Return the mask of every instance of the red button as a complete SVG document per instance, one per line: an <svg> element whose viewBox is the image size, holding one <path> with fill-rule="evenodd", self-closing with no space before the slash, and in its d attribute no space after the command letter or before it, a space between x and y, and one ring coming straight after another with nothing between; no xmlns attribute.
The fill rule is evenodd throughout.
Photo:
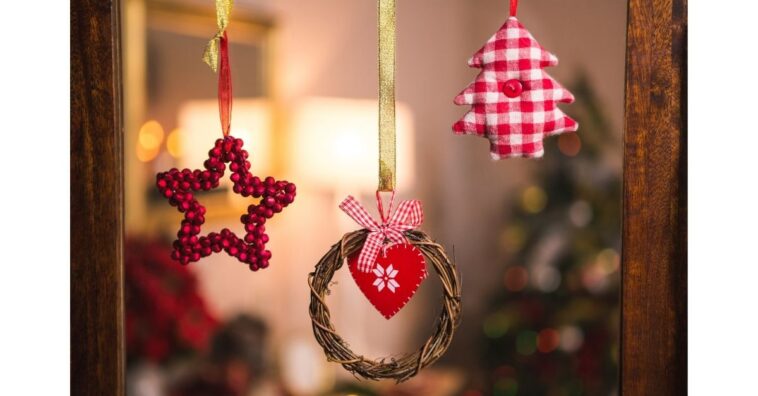
<svg viewBox="0 0 758 396"><path fill-rule="evenodd" d="M523 90L523 85L519 80L515 79L510 80L506 81L503 87L503 91L506 96L510 98L514 98L519 96Z"/></svg>

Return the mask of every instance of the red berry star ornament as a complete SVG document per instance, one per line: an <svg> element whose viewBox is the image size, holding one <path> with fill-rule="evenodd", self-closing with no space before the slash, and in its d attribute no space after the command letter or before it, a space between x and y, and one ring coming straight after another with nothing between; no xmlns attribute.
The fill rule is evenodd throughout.
<svg viewBox="0 0 758 396"><path fill-rule="evenodd" d="M216 139L215 146L209 152L209 159L204 162L204 170L174 169L157 174L157 187L170 204L185 214L173 245L172 258L185 265L223 250L249 266L252 271L268 267L272 253L264 248L269 239L265 231L265 222L295 200L296 186L286 181L278 181L269 176L262 180L248 172L251 166L248 152L243 149L243 141L229 135L231 121L232 91L227 35L225 31L226 23L219 22L219 30L206 51L206 60L218 58L219 81L218 85L219 111L224 139ZM199 191L208 191L219 186L219 180L224 174L227 162L232 173L233 191L245 197L261 198L259 203L249 205L247 212L240 219L246 232L242 239L228 229L224 229L219 233L213 232L200 237L201 227L205 220L206 209L198 202L193 193ZM222 3L226 8L218 8L219 20L223 22L221 16L229 17L231 3ZM219 56L209 56L215 49L220 50ZM215 68L215 62L208 61L209 65Z"/></svg>
<svg viewBox="0 0 758 396"><path fill-rule="evenodd" d="M270 240L265 231L265 222L294 201L296 190L295 184L284 181L277 181L272 177L267 177L263 180L249 172L251 164L247 159L250 155L243 148L243 141L230 136L216 140L214 148L209 151L209 159L204 162L205 170L175 169L157 174L157 187L170 204L185 214L173 245L172 258L185 265L223 250L245 263L254 271L268 267L271 253L264 245ZM219 186L219 181L226 169L227 162L232 173L233 191L245 197L261 198L260 203L249 205L247 212L240 219L246 231L244 238L240 238L228 229L223 229L220 233L212 232L204 236L199 236L205 217L206 209L198 201L192 192L208 191Z"/></svg>
<svg viewBox="0 0 758 396"><path fill-rule="evenodd" d="M515 17L517 1L511 0L511 15L504 24L468 62L469 66L482 69L476 79L454 99L456 105L471 105L472 109L453 125L453 133L461 135L474 135L487 138L490 142L490 153L493 160L515 157L540 158L544 155L543 142L544 137L577 130L578 124L559 109L557 103L570 103L574 101L574 96L543 70L543 68L558 65L558 59L542 47Z"/></svg>

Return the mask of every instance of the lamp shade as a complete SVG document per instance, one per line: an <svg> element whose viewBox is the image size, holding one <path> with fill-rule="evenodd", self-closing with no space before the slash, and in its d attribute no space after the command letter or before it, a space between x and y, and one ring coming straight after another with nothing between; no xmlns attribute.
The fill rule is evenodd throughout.
<svg viewBox="0 0 758 396"><path fill-rule="evenodd" d="M300 182L318 188L324 188L355 193L365 193L375 191L378 184L378 104L376 100L317 97L311 97L303 100L297 104L291 122L293 142L293 168ZM398 103L396 108L397 142L397 187L402 188L412 185L414 177L413 144L413 121L411 112L405 104Z"/></svg>
<svg viewBox="0 0 758 396"><path fill-rule="evenodd" d="M220 124L218 100L191 100L181 106L178 113L180 155L177 162L179 166L192 169L199 168L208 157L208 152L213 146L216 139L223 137ZM268 101L261 99L234 99L231 127L231 135L244 141L244 147L250 154L251 169L257 174L267 174L271 167L271 152L272 106Z"/></svg>

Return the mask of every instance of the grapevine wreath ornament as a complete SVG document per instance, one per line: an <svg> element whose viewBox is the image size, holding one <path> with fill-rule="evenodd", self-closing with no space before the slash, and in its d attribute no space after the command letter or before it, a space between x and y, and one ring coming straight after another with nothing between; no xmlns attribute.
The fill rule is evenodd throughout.
<svg viewBox="0 0 758 396"><path fill-rule="evenodd" d="M474 81L454 99L456 105L472 105L472 109L453 125L454 133L460 135L473 135L487 138L490 142L490 155L494 160L514 157L539 158L544 155L543 138L567 132L575 132L578 127L577 123L561 111L555 104L562 102L569 103L574 101L574 96L543 70L544 67L556 66L559 60L541 46L515 17L519 0L510 0L510 16L505 23L469 61L469 66L482 69Z"/></svg>
<svg viewBox="0 0 758 396"><path fill-rule="evenodd" d="M455 265L442 246L434 241L425 233L416 229L423 223L423 210L420 202L416 200L403 201L394 209L395 183L395 111L394 88L395 46L395 0L379 0L379 66L380 74L379 125L379 186L376 195L380 221L375 220L355 198L348 196L339 207L363 228L345 235L321 258L308 280L311 291L309 311L315 338L322 347L328 360L340 364L351 373L366 379L393 379L399 383L408 380L443 355L451 343L461 312L460 283ZM443 305L433 333L417 351L389 359L371 359L352 351L333 326L326 299L333 276L345 263L363 294L385 318L389 319L407 304L427 275L427 264L432 266L443 286ZM388 210L384 210L381 192L391 192Z"/></svg>
<svg viewBox="0 0 758 396"><path fill-rule="evenodd" d="M243 149L243 141L229 135L231 118L232 90L226 29L232 5L232 0L216 0L218 31L206 48L204 59L214 71L219 72L219 106L223 138L217 139L204 164L204 169L173 169L157 174L157 187L163 196L185 216L173 244L172 258L185 265L223 250L247 265L254 271L268 267L272 252L264 248L269 239L265 231L265 223L295 200L296 186L286 181L278 181L269 176L263 179L250 173L249 153ZM259 203L249 205L246 213L240 219L247 233L241 238L227 228L200 237L201 227L205 221L206 208L198 202L193 193L217 188L227 167L232 173L230 178L233 183L233 191L245 197L261 198Z"/></svg>

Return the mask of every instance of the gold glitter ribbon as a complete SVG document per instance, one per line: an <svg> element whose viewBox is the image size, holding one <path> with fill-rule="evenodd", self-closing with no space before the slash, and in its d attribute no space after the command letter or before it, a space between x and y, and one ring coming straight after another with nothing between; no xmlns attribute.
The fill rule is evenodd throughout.
<svg viewBox="0 0 758 396"><path fill-rule="evenodd" d="M233 0L215 0L216 15L218 31L208 43L205 48L203 56L203 61L216 73L218 69L219 57L219 46L220 40L229 23L229 21L233 4Z"/></svg>
<svg viewBox="0 0 758 396"><path fill-rule="evenodd" d="M396 0L378 0L378 6L379 90L379 191L394 191L396 182L396 135L395 112L395 59L396 37Z"/></svg>

